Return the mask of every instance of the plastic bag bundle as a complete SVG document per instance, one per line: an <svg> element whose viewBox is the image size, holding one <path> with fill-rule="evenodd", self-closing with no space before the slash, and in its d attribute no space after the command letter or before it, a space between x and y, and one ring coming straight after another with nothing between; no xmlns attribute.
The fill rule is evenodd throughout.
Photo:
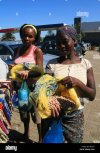
<svg viewBox="0 0 100 153"><path fill-rule="evenodd" d="M36 65L32 63L24 63L22 64L18 64L11 68L13 69L10 70L10 74L9 78L15 81L19 81L19 82L23 81L20 77L19 79L18 72L24 70L29 70L33 72L39 72L41 76L42 75L44 74L44 71L42 67L38 65ZM37 77L36 76L36 78L37 78ZM34 78L33 77L33 79L34 79Z"/></svg>
<svg viewBox="0 0 100 153"><path fill-rule="evenodd" d="M29 96L29 92L30 92L27 84L25 80L24 79L21 85L21 87L18 91L18 96L19 108L22 110L27 110L28 108Z"/></svg>

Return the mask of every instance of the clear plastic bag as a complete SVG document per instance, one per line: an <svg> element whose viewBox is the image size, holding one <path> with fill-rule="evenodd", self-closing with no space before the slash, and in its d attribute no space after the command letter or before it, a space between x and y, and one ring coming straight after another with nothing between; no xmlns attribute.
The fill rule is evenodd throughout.
<svg viewBox="0 0 100 153"><path fill-rule="evenodd" d="M23 80L21 87L18 91L18 98L19 108L24 111L27 111L29 103L29 92L30 92L27 84L25 80Z"/></svg>

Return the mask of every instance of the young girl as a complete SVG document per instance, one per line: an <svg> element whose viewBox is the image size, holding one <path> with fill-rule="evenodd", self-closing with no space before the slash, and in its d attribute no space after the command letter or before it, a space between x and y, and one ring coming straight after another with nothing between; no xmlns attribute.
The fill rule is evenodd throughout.
<svg viewBox="0 0 100 153"><path fill-rule="evenodd" d="M34 45L33 42L37 41L38 37L38 32L36 27L30 24L25 24L21 26L20 31L20 36L22 40L23 44L18 50L16 54L14 62L15 64L24 63L32 63L38 65L43 66L43 55L41 49ZM37 126L39 134L39 142L41 139L41 123L40 125L41 121L40 116L39 116L37 111L35 107L33 109L33 105L27 112L20 111L20 115L21 119L24 124L24 134L25 138L28 138L29 136L29 128L30 116L30 112L31 114L31 115L36 114L35 116L31 116L35 119L33 119L37 124ZM34 84L34 81L30 79L28 79L26 78L28 78L29 74L30 74L29 70L25 70L18 72L18 73L22 79L26 79L27 79L27 84L28 84L29 87L31 91L33 91L32 84ZM17 82L17 91L20 87L20 83ZM36 110L36 112L33 113L33 110ZM34 77L34 74L33 75Z"/></svg>
<svg viewBox="0 0 100 153"><path fill-rule="evenodd" d="M58 51L59 51L59 58L54 59L49 61L46 68L47 68L47 73L48 71L50 72L51 71L53 75L57 78L62 78L62 84L65 85L66 88L74 88L80 100L81 104L78 110L74 111L70 113L65 113L62 118L63 132L65 140L65 142L70 143L80 143L82 142L84 125L84 119L83 110L84 106L85 98L87 98L91 101L93 101L95 97L96 93L95 84L92 66L89 60L82 58L81 60L77 55L77 54L74 49L76 42L77 35L75 29L74 29L70 26L67 25L58 29L56 38ZM52 109L52 113L53 117L59 117L61 109L60 103L58 102L54 103L54 101L51 101L50 106L51 111ZM51 126L50 118L46 119L43 119L42 122L42 130L43 136L44 136L49 127L50 126Z"/></svg>

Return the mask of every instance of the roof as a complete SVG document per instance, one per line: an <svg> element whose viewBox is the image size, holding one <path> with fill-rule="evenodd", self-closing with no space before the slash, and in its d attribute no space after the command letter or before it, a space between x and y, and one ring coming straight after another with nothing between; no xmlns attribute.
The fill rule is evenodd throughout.
<svg viewBox="0 0 100 153"><path fill-rule="evenodd" d="M58 28L66 24L63 23L59 23L57 24L53 24L41 25L37 25L37 27L39 30L43 30L52 29ZM10 28L4 29L0 29L0 33L4 33L17 32L21 29L19 27L17 28Z"/></svg>
<svg viewBox="0 0 100 153"><path fill-rule="evenodd" d="M100 21L96 22L82 22L81 27L82 31L85 32L100 32Z"/></svg>

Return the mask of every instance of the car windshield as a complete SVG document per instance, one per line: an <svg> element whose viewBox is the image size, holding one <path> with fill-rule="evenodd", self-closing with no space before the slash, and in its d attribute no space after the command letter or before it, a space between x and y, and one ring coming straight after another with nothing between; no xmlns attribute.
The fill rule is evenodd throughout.
<svg viewBox="0 0 100 153"><path fill-rule="evenodd" d="M9 45L10 49L11 47L13 51L17 51L15 50L23 44L12 44L14 45Z"/></svg>
<svg viewBox="0 0 100 153"><path fill-rule="evenodd" d="M43 51L43 54L50 54L59 56L59 51L57 49L56 45L56 41L47 41L40 44L37 44L38 47L42 49L41 50Z"/></svg>

